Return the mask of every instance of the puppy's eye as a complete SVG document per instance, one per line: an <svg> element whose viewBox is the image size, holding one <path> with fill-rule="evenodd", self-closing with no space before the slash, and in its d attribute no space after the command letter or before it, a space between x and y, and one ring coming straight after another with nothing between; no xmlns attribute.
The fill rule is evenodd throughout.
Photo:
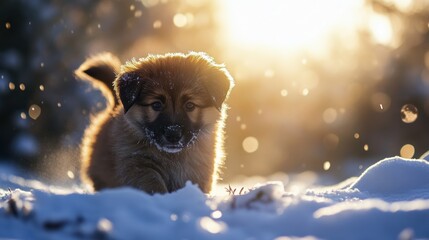
<svg viewBox="0 0 429 240"><path fill-rule="evenodd" d="M161 111L163 108L163 103L159 101L155 101L157 102L153 102L151 105L152 109L155 111Z"/></svg>
<svg viewBox="0 0 429 240"><path fill-rule="evenodd" d="M189 112L193 111L196 107L196 106L195 104L191 102L187 102L184 107L185 109L185 111Z"/></svg>

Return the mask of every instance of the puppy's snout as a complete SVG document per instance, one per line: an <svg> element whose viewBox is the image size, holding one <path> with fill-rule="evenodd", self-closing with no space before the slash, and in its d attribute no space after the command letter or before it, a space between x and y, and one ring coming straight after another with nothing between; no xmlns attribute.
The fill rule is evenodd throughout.
<svg viewBox="0 0 429 240"><path fill-rule="evenodd" d="M181 140L182 136L182 127L178 125L172 125L174 126L169 126L165 128L165 132L164 135L167 141L171 143L177 143Z"/></svg>

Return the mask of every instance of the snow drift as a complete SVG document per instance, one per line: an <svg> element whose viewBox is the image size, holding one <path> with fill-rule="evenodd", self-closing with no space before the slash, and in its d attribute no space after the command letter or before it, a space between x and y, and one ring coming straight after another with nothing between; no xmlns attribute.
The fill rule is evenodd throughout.
<svg viewBox="0 0 429 240"><path fill-rule="evenodd" d="M359 178L334 186L307 190L301 193L286 192L281 182L268 182L260 184L240 195L218 196L207 196L189 182L185 188L171 194L150 196L145 193L129 188L108 190L93 194L78 192L72 189L67 190L73 193L59 194L59 189L33 182L31 186L38 186L37 190L25 191L17 189L8 191L8 185L14 186L11 180L16 179L9 176L0 183L0 238L42 239L72 239L79 238L102 239L287 239L291 237L311 239L400 239L429 238L429 164L424 160L413 160L396 157L383 160L368 168Z"/></svg>

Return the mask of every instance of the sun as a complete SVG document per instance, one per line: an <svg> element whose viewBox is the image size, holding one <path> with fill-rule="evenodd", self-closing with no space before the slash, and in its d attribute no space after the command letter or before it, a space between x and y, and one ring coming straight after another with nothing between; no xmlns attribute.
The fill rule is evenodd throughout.
<svg viewBox="0 0 429 240"><path fill-rule="evenodd" d="M279 50L296 50L320 48L328 41L331 34L335 31L343 31L346 33L355 28L359 23L359 14L364 5L364 0L264 0L224 0L220 2L220 17L224 30L225 37L232 43L244 47L261 47L266 49Z"/></svg>

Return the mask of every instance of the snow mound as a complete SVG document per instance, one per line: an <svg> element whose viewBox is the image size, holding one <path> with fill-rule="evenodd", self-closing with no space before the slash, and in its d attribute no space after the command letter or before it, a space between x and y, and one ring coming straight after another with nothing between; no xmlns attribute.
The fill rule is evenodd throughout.
<svg viewBox="0 0 429 240"><path fill-rule="evenodd" d="M8 238L27 239L225 239L399 239L429 239L429 168L427 162L420 160L410 160L397 157L383 160L367 169L360 177L335 186L296 192L287 192L282 182L265 182L248 189L229 191L237 194L210 196L204 194L197 186L187 183L186 187L170 194L151 196L143 192L129 188L112 189L90 194L69 189L69 193L51 186L26 181L0 182L0 239ZM15 186L21 182L27 185L23 187L38 186L36 190L27 191L6 189L10 186ZM419 190L419 195L411 191Z"/></svg>
<svg viewBox="0 0 429 240"><path fill-rule="evenodd" d="M362 174L350 187L351 189L355 188L362 192L366 192L372 194L392 195L399 194L405 194L413 191L429 189L429 164L426 160L410 159L406 159L398 157L394 157L385 159L371 166L365 171Z"/></svg>
<svg viewBox="0 0 429 240"><path fill-rule="evenodd" d="M419 158L422 159L429 161L429 151L427 151Z"/></svg>

